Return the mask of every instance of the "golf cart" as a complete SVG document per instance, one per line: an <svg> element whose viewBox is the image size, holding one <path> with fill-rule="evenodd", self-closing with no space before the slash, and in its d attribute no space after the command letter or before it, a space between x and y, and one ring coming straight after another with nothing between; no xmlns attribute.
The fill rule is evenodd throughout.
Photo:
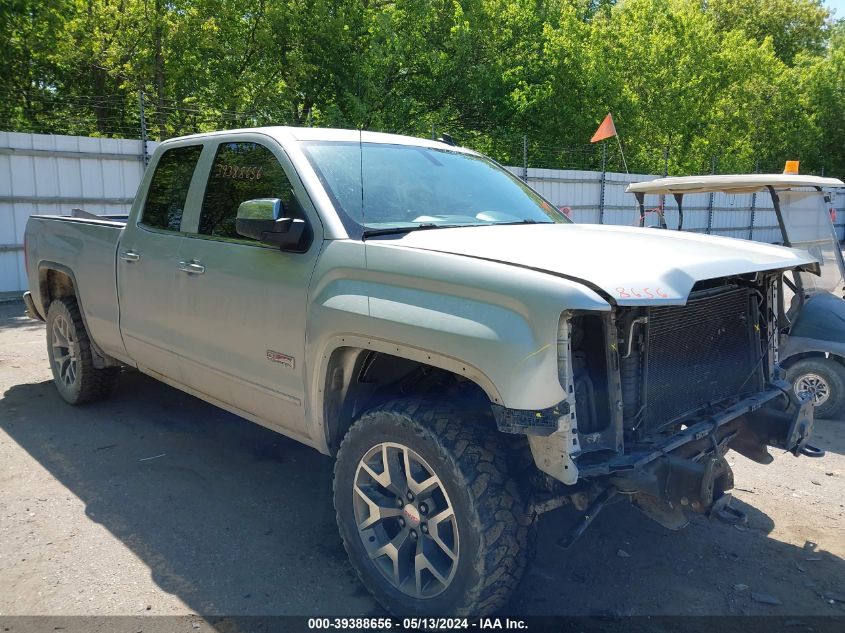
<svg viewBox="0 0 845 633"><path fill-rule="evenodd" d="M816 418L845 419L845 302L843 295L845 280L845 264L831 219L831 196L827 189L845 186L839 179L785 174L718 175L663 178L629 185L627 191L635 194L640 214L640 226L644 226L646 217L645 196L651 194L675 197L678 214L677 230L684 230L683 195L719 192L733 194L769 192L783 245L808 251L819 261L818 275L804 272L784 274L780 286L781 298L779 360L796 392L809 394L814 398ZM663 210L657 210L659 228L668 228Z"/></svg>

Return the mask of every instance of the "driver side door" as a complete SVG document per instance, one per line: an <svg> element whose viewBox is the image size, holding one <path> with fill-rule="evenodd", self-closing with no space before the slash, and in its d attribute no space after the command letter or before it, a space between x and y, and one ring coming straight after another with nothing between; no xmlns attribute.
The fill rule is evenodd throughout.
<svg viewBox="0 0 845 633"><path fill-rule="evenodd" d="M306 441L304 361L306 304L309 281L316 262L323 233L304 190L280 145L261 135L240 135L220 142L217 138L203 150L208 179L197 215L184 223L175 294L178 302L179 354L185 383L192 388L249 415L264 424ZM236 212L241 202L260 198L281 198L285 215L307 219L315 234L308 252L292 253L240 236L235 229Z"/></svg>

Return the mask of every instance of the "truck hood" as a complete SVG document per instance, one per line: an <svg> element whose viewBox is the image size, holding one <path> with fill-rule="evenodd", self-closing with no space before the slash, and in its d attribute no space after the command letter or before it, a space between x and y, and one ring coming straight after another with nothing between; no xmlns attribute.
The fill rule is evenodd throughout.
<svg viewBox="0 0 845 633"><path fill-rule="evenodd" d="M542 224L528 225L467 227L413 232L388 241L394 246L447 253L513 265L557 275L579 282L624 305L685 304L695 282L732 275L798 267L815 264L816 260L805 251L737 239L657 229L585 224ZM370 239L367 244L388 242L385 238Z"/></svg>

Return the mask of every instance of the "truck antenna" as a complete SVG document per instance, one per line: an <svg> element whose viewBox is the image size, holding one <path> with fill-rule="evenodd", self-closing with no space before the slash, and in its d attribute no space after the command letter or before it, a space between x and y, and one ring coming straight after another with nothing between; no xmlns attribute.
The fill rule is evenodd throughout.
<svg viewBox="0 0 845 633"><path fill-rule="evenodd" d="M363 154L362 131L362 127L359 126L359 150L360 172L361 194L361 222L364 226L364 190L363 167Z"/></svg>

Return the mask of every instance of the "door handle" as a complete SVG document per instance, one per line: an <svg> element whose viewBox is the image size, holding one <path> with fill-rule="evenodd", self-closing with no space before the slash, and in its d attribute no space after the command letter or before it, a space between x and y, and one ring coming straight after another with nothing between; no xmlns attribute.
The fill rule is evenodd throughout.
<svg viewBox="0 0 845 633"><path fill-rule="evenodd" d="M180 261L179 264L179 270L189 274L204 274L205 270L204 266L198 262L194 261Z"/></svg>
<svg viewBox="0 0 845 633"><path fill-rule="evenodd" d="M128 250L120 253L120 258L128 262L134 262L140 260L140 254L130 250Z"/></svg>

